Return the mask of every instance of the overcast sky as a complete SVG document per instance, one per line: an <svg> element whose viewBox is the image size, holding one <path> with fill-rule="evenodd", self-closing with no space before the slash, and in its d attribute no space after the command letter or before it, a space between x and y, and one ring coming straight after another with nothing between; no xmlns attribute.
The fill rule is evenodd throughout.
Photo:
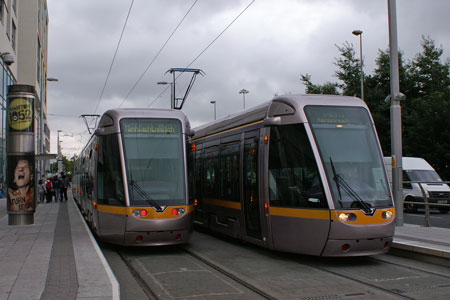
<svg viewBox="0 0 450 300"><path fill-rule="evenodd" d="M337 80L333 75L336 69L334 62L339 53L335 45L341 46L346 40L353 45L359 58L359 38L351 34L354 29L362 30L365 73L371 74L379 49L388 49L388 37L387 0L196 0L135 0L133 4L113 66L102 97L100 97L132 0L84 0L72 1L48 0L49 16L48 77L59 78L58 82L48 82L48 120L52 132L51 143L52 153L56 153L56 130L62 130L61 135L63 154L69 157L78 152L89 138L84 122L79 116L83 114L101 114L110 108L132 107L170 108L170 89L161 95L167 86L157 85L157 81L172 81L171 75L164 73L171 68L200 68L206 75L198 77L183 109L194 127L214 120L211 99L217 102L217 118L243 110L243 97L238 92L245 87L249 92L246 96L246 108L268 101L276 94L303 93L305 89L300 80L300 74L310 73L314 84ZM399 47L409 61L421 50L420 43L422 35L429 35L444 51L444 58L449 57L450 43L449 25L450 0L397 0L398 33ZM184 75L177 80L177 97L182 96L189 77ZM221 33L249 4L248 9L218 38ZM185 15L184 20L162 50L164 44Z"/></svg>

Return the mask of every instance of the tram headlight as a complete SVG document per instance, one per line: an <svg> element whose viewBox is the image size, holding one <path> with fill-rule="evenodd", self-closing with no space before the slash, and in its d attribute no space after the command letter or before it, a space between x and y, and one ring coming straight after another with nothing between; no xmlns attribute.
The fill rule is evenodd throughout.
<svg viewBox="0 0 450 300"><path fill-rule="evenodd" d="M393 216L393 211L389 210L387 211L383 211L382 214L382 218L386 220L390 220Z"/></svg>
<svg viewBox="0 0 450 300"><path fill-rule="evenodd" d="M352 213L340 213L339 215L339 219L340 221L345 223L348 222L352 222L356 221L357 217L356 214Z"/></svg>

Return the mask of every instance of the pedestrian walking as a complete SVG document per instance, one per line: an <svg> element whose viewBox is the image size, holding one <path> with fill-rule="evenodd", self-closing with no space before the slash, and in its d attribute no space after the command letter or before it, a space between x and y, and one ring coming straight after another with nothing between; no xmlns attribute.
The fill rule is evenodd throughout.
<svg viewBox="0 0 450 300"><path fill-rule="evenodd" d="M51 179L53 178L50 177L48 178L47 179L45 184L46 192L46 197L47 203L52 203L53 187Z"/></svg>
<svg viewBox="0 0 450 300"><path fill-rule="evenodd" d="M44 203L45 195L45 184L43 180L41 178L38 183L39 202L40 204Z"/></svg>
<svg viewBox="0 0 450 300"><path fill-rule="evenodd" d="M67 191L70 184L68 180L68 179L64 173L61 173L61 175L62 175L60 180L61 188L61 202L62 200L66 201L68 200L68 196Z"/></svg>
<svg viewBox="0 0 450 300"><path fill-rule="evenodd" d="M52 182L55 195L55 202L61 201L61 191L59 179L56 175L54 178L53 176L53 182Z"/></svg>

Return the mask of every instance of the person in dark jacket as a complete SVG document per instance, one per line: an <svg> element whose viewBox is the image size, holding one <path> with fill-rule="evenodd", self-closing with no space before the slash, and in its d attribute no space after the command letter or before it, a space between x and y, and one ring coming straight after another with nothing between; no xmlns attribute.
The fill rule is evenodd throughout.
<svg viewBox="0 0 450 300"><path fill-rule="evenodd" d="M61 197L61 201L67 201L68 199L67 191L70 184L68 180L68 179L64 173L61 173L60 184Z"/></svg>

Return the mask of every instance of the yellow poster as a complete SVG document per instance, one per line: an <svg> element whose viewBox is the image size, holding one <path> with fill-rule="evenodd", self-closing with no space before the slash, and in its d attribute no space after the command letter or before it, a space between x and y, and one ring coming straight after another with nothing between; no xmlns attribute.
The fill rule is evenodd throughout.
<svg viewBox="0 0 450 300"><path fill-rule="evenodd" d="M8 122L11 129L18 131L24 131L33 130L32 126L33 124L33 107L31 99L23 98L16 98L11 101L8 108Z"/></svg>

